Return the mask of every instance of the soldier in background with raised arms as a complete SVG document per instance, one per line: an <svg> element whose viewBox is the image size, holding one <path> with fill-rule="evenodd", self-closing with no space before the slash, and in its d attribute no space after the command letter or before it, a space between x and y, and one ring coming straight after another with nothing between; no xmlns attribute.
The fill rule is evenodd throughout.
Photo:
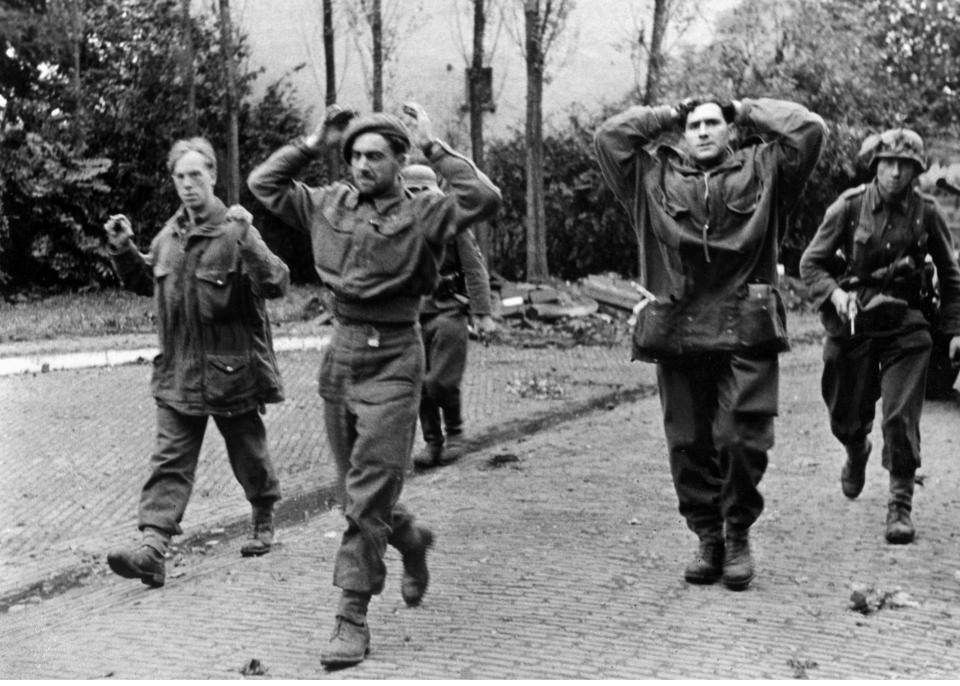
<svg viewBox="0 0 960 686"><path fill-rule="evenodd" d="M883 467L889 471L889 494L885 536L889 543L901 544L913 541L916 533L911 517L916 469L920 466L920 422L932 337L922 310L923 268L928 254L937 269L941 299L939 328L951 336L948 355L955 360L960 350L960 276L951 236L933 199L917 192L913 182L925 167L922 138L910 129L893 129L866 139L859 155L868 164L875 179L846 192L828 208L821 224L802 257L799 270L819 307L827 334L823 356L822 394L829 410L832 434L844 445L847 456L841 472L841 487L845 496L854 500L865 486L865 469L872 447L869 439L878 398L882 401ZM844 258L841 269L835 268L838 249Z"/></svg>
<svg viewBox="0 0 960 686"><path fill-rule="evenodd" d="M435 540L431 531L414 523L412 515L398 502L410 461L424 372L424 353L418 321L421 297L432 292L437 283L439 264L447 241L458 232L492 215L499 207L500 191L467 159L434 136L431 123L422 106L403 106L410 128L395 116L379 113L352 118L335 107L313 133L295 144L284 146L250 174L249 188L265 207L295 229L310 234L316 271L334 296L335 332L321 362L320 383L326 431L337 466L347 526L335 561L334 584L342 590L332 637L321 653L321 663L329 667L357 664L369 651L370 635L366 619L370 597L383 591L386 570L383 558L388 542L401 552L403 560L402 596L409 606L419 605L428 585L427 552ZM294 179L325 148L340 145L354 182L311 188ZM447 195L407 193L400 174L411 146L416 146L450 186Z"/></svg>
<svg viewBox="0 0 960 686"><path fill-rule="evenodd" d="M640 280L650 295L639 312L633 338L633 358L655 362L671 469L682 515L700 540L698 552L683 574L688 583L712 583L721 578L730 589L745 590L755 574L747 533L763 509L763 499L758 489L774 439L774 418L778 410L779 353L788 348L784 307L778 289L778 249L785 228L784 215L815 167L826 133L822 119L798 104L770 99L746 99L741 102L704 98L675 106L633 107L603 123L596 134L596 151L605 180L627 211L639 238ZM735 124L747 124L762 137L734 150ZM682 145L652 145L655 139L668 132L680 132Z"/></svg>

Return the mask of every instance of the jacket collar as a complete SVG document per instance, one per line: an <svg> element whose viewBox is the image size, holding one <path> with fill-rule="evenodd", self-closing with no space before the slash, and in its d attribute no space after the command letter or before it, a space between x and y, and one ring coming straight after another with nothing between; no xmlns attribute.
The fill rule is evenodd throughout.
<svg viewBox="0 0 960 686"><path fill-rule="evenodd" d="M406 197L401 186L397 186L390 194L375 197L365 196L361 195L354 186L350 186L350 191L345 200L345 204L348 209L356 209L361 202L370 202L380 215L388 213L391 209L400 204Z"/></svg>
<svg viewBox="0 0 960 686"><path fill-rule="evenodd" d="M884 199L878 185L878 181L875 177L869 186L870 194L870 207L874 214L881 212L885 204L893 210L905 215L909 214L915 194L912 188L907 191L901 198L895 201L891 202Z"/></svg>
<svg viewBox="0 0 960 686"><path fill-rule="evenodd" d="M740 168L744 163L743 156L737 154L732 148L728 147L724 154L724 159L718 164L709 168L699 167L686 151L675 145L666 143L658 146L658 151L663 151L668 155L675 169L681 173L700 174L706 172L711 173Z"/></svg>
<svg viewBox="0 0 960 686"><path fill-rule="evenodd" d="M182 235L190 235L215 236L223 232L227 208L219 198L213 198L206 208L201 211L195 213L193 222L191 222L190 216L185 206L180 207L173 218L175 230Z"/></svg>

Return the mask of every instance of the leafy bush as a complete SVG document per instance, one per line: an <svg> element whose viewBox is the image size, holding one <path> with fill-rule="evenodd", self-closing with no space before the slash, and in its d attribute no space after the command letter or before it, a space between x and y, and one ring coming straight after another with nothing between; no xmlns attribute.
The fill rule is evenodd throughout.
<svg viewBox="0 0 960 686"><path fill-rule="evenodd" d="M625 276L636 274L637 265L637 242L625 211L604 183L593 150L594 121L585 126L576 117L570 117L567 128L549 133L544 142L545 205L548 259L552 274L567 280L576 280L588 274L614 271ZM486 153L487 171L503 192L503 206L492 234L492 249L488 261L494 269L510 279L519 280L525 277L525 234L526 212L525 183L525 142L521 132L511 138L493 143Z"/></svg>
<svg viewBox="0 0 960 686"><path fill-rule="evenodd" d="M178 204L166 167L166 154L175 139L197 134L206 136L222 154L226 149L226 116L219 29L208 13L191 16L197 121L191 122L188 111L180 0L90 0L84 3L82 39L72 42L69 21L57 3L27 5L8 11L0 33L0 95L8 102L0 117L3 155L0 159L0 195L6 213L0 229L0 289L7 292L34 287L57 289L100 286L116 282L106 256L102 225L107 215L122 211L133 220L139 247L144 249ZM294 93L285 79L269 86L260 103L249 102L256 71L241 73L238 85L241 102L239 115L241 174L245 175L264 152L301 132L305 116L293 103ZM235 40L237 62L243 65L250 52L243 34ZM296 261L306 251L288 240L283 257ZM268 222L261 221L268 237L274 232Z"/></svg>

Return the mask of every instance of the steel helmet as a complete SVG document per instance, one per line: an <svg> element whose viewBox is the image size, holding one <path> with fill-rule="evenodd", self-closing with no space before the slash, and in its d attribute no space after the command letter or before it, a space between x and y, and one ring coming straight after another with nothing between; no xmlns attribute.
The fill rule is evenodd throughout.
<svg viewBox="0 0 960 686"><path fill-rule="evenodd" d="M912 161L916 165L918 174L926 170L926 161L924 155L924 145L922 137L911 129L901 128L886 130L880 134L874 134L868 137L864 142L859 156L869 163L870 170L875 171L875 165L879 159L904 159Z"/></svg>

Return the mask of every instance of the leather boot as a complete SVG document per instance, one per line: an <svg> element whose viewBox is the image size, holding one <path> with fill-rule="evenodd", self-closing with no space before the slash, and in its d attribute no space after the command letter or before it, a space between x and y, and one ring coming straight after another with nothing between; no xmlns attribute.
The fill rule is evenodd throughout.
<svg viewBox="0 0 960 686"><path fill-rule="evenodd" d="M462 431L455 433L447 433L442 456L441 461L445 464L454 462L461 458L466 452L466 445Z"/></svg>
<svg viewBox="0 0 960 686"><path fill-rule="evenodd" d="M720 532L700 536L698 551L693 559L686 567L684 571L684 577L687 582L697 584L712 584L721 578L725 547L723 537Z"/></svg>
<svg viewBox="0 0 960 686"><path fill-rule="evenodd" d="M438 466L441 462L444 450L444 439L441 421L440 409L426 394L426 389L421 400L419 415L422 433L426 446L413 460L415 468L426 469Z"/></svg>
<svg viewBox="0 0 960 686"><path fill-rule="evenodd" d="M732 590L740 591L746 589L754 577L754 567L748 540L748 530L740 530L728 528L725 539L725 555L723 565L722 580L725 585Z"/></svg>
<svg viewBox="0 0 960 686"><path fill-rule="evenodd" d="M428 469L439 466L442 462L444 453L444 447L442 443L438 444L428 442L420 453L414 456L413 461L415 467L419 469Z"/></svg>
<svg viewBox="0 0 960 686"><path fill-rule="evenodd" d="M841 472L841 484L843 493L847 498L854 499L862 492L865 482L865 469L872 447L870 440L866 438L862 443L845 445L847 456Z"/></svg>
<svg viewBox="0 0 960 686"><path fill-rule="evenodd" d="M416 527L417 537L401 550L404 571L401 583L401 595L407 606L414 607L419 605L427 589L429 581L429 573L426 561L427 550L434 545L434 535L430 530L423 527Z"/></svg>
<svg viewBox="0 0 960 686"><path fill-rule="evenodd" d="M912 503L912 498L914 490L914 476L903 477L890 474L890 496L886 524L886 541L892 544L909 544L915 539L915 529L911 519Z"/></svg>
<svg viewBox="0 0 960 686"><path fill-rule="evenodd" d="M132 549L111 551L107 557L108 565L113 572L124 578L138 578L143 583L151 587L162 587L165 582L165 563L163 554L153 546L143 543L139 547Z"/></svg>
<svg viewBox="0 0 960 686"><path fill-rule="evenodd" d="M268 508L255 508L253 514L251 536L242 544L240 553L243 557L260 556L270 552L274 539L274 524L272 507Z"/></svg>
<svg viewBox="0 0 960 686"><path fill-rule="evenodd" d="M354 665L363 661L369 652L370 634L368 626L365 620L360 624L338 614L335 620L335 626L329 641L321 652L320 661L322 665L329 668L334 667L344 667Z"/></svg>

